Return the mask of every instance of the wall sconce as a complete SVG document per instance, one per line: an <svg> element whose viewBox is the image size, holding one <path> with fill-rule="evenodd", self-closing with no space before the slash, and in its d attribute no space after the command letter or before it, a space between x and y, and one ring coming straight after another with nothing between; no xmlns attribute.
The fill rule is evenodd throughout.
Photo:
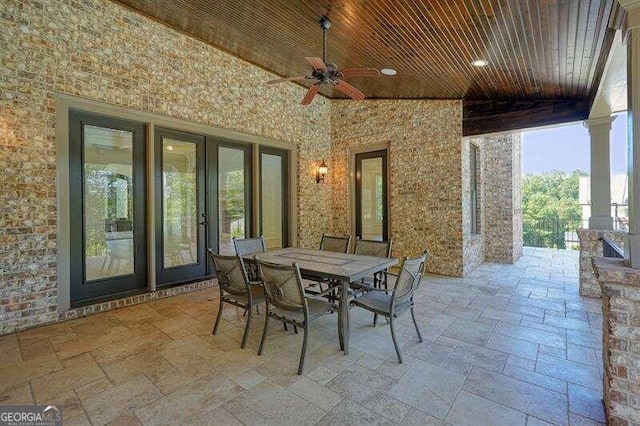
<svg viewBox="0 0 640 426"><path fill-rule="evenodd" d="M318 168L316 172L316 182L319 183L324 181L328 171L328 168L323 159L322 161Z"/></svg>

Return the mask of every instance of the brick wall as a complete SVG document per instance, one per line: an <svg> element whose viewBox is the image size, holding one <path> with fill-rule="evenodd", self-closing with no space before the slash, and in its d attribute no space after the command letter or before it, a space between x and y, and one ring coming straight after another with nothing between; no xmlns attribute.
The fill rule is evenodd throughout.
<svg viewBox="0 0 640 426"><path fill-rule="evenodd" d="M297 144L298 157L298 238L302 246L316 246L321 234L329 226L329 189L314 182L314 166L329 153L329 100L319 96L308 108L299 104L306 90L294 84L267 86L263 83L275 76L232 56L106 0L69 1L3 0L0 5L0 168L2 174L0 185L0 334L29 326L57 320L56 223L55 93L63 93Z"/></svg>
<svg viewBox="0 0 640 426"><path fill-rule="evenodd" d="M430 253L427 269L432 272L448 275L459 276L463 275L461 150L462 144L462 103L457 100L382 100L366 100L361 102L333 101L331 108L332 148L331 169L333 190L332 205L332 228L334 232L344 234L349 233L347 181L349 149L357 146L384 143L389 144L389 164L391 233L394 240L394 256L416 256L427 248Z"/></svg>
<svg viewBox="0 0 640 426"><path fill-rule="evenodd" d="M636 269L628 268L622 259L594 258L593 265L598 281L602 287L603 317L603 341L604 381L603 392L607 421L611 425L623 426L640 424L640 272Z"/></svg>
<svg viewBox="0 0 640 426"><path fill-rule="evenodd" d="M484 200L485 180L484 161L485 149L482 138L475 138L473 139L465 138L463 142L462 168L463 198L463 264L464 274L468 273L485 261L485 230L486 226L485 215L486 213ZM471 163L470 158L471 144L475 145L478 149L477 156L476 174L478 195L477 200L478 207L477 212L479 222L476 235L471 233L471 223L472 219L471 204L471 180L470 167Z"/></svg>

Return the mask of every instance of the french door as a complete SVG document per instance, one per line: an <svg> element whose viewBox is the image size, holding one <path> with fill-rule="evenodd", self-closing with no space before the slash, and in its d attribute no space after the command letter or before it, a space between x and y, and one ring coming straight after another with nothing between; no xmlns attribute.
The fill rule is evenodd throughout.
<svg viewBox="0 0 640 426"><path fill-rule="evenodd" d="M146 172L145 124L72 111L69 118L70 210L70 254L71 284L70 293L72 306L98 301L108 296L129 294L143 291L147 286L147 276L145 178Z"/></svg>
<svg viewBox="0 0 640 426"><path fill-rule="evenodd" d="M208 210L214 213L211 218L209 226L209 247L216 249L219 254L230 255L236 254L232 238L244 238L251 237L251 191L252 175L251 171L252 157L251 145L213 139L209 138L208 143L208 160L209 188L215 188L216 192L209 191Z"/></svg>
<svg viewBox="0 0 640 426"><path fill-rule="evenodd" d="M147 187L147 127L145 123L72 111L69 118L70 224L71 304L76 306L143 292L149 287L148 274L155 274L155 281L158 288L209 277L213 272L206 251L208 247L222 254L234 254L233 238L246 238L264 234L269 248L288 247L289 200L288 195L288 151L260 146L255 172L253 168L253 144L226 140L155 126L153 137L153 187ZM254 191L260 206L259 229L253 229L252 203ZM153 202L153 219L149 221L147 203ZM259 174L259 188L254 187L253 173ZM147 235L154 234L155 244L151 247ZM149 266L149 259L154 259L155 267Z"/></svg>
<svg viewBox="0 0 640 426"><path fill-rule="evenodd" d="M261 147L260 152L260 229L265 238L267 249L276 249L288 247L288 227L289 219L288 208L289 204L288 197L288 155L287 151L273 148Z"/></svg>
<svg viewBox="0 0 640 426"><path fill-rule="evenodd" d="M183 281L204 277L207 273L206 244L205 230L208 223L205 207L205 136L161 128L155 128L155 205L156 261L156 281L158 286L168 285Z"/></svg>
<svg viewBox="0 0 640 426"><path fill-rule="evenodd" d="M356 236L362 239L377 240L388 240L388 207L387 184L387 150L380 150L371 152L356 154Z"/></svg>

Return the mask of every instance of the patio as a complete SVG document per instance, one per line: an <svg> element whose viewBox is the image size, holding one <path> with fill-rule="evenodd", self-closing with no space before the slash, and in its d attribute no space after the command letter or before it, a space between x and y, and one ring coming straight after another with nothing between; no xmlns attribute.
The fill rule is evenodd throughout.
<svg viewBox="0 0 640 426"><path fill-rule="evenodd" d="M302 338L273 321L264 356L256 356L264 315L257 315L246 350L238 349L245 318L239 309L226 307L217 337L209 334L218 307L216 287L0 337L3 364L0 370L1 404L60 404L65 424L182 424L186 423L229 424L501 424L593 424L605 421L602 406L601 301L578 296L578 252L525 248L523 256L513 265L485 263L463 278L426 275L417 293L417 312L425 342L419 345L409 316L400 317L398 326L405 362L398 365L386 323L371 327L371 315L353 309L351 353L344 357L338 346L336 314L325 316L312 326L305 375L295 373Z"/></svg>

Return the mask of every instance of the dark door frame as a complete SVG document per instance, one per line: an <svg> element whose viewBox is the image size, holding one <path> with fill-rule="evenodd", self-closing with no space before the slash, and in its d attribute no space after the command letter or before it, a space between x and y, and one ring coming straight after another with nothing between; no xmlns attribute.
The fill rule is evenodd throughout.
<svg viewBox="0 0 640 426"><path fill-rule="evenodd" d="M156 275L156 287L160 288L203 278L207 275L207 258L206 254L208 214L205 198L207 187L205 176L206 159L205 154L205 149L206 140L205 136L161 127L155 127L154 144L155 157L154 161L155 197ZM198 218L200 225L197 232L198 249L196 262L188 265L164 268L163 209L163 188L162 184L163 140L166 137L180 141L190 142L196 144L196 185Z"/></svg>
<svg viewBox="0 0 640 426"><path fill-rule="evenodd" d="M389 216L388 187L388 149L379 150L355 154L355 215L356 237L362 238L362 210L361 203L362 191L361 178L362 160L374 158L382 158L382 175L384 180L382 186L383 208L383 240L389 240Z"/></svg>
<svg viewBox="0 0 640 426"><path fill-rule="evenodd" d="M70 227L70 307L75 307L133 294L144 292L147 288L147 259L146 176L146 127L145 123L78 111L69 110L69 193L74 195L70 197L70 223L82 225ZM132 157L133 215L134 273L86 282L85 243L84 183L84 125L128 131L132 133Z"/></svg>
<svg viewBox="0 0 640 426"><path fill-rule="evenodd" d="M289 185L290 181L289 176L289 150L263 146L259 146L259 187L258 191L259 195L259 221L260 233L263 234L262 225L263 214L262 197L262 185L263 181L262 170L262 155L265 154L279 156L282 158L282 174L281 185L283 193L282 200L282 210L283 214L282 219L282 242L283 248L289 246L289 221L290 217L289 202Z"/></svg>

